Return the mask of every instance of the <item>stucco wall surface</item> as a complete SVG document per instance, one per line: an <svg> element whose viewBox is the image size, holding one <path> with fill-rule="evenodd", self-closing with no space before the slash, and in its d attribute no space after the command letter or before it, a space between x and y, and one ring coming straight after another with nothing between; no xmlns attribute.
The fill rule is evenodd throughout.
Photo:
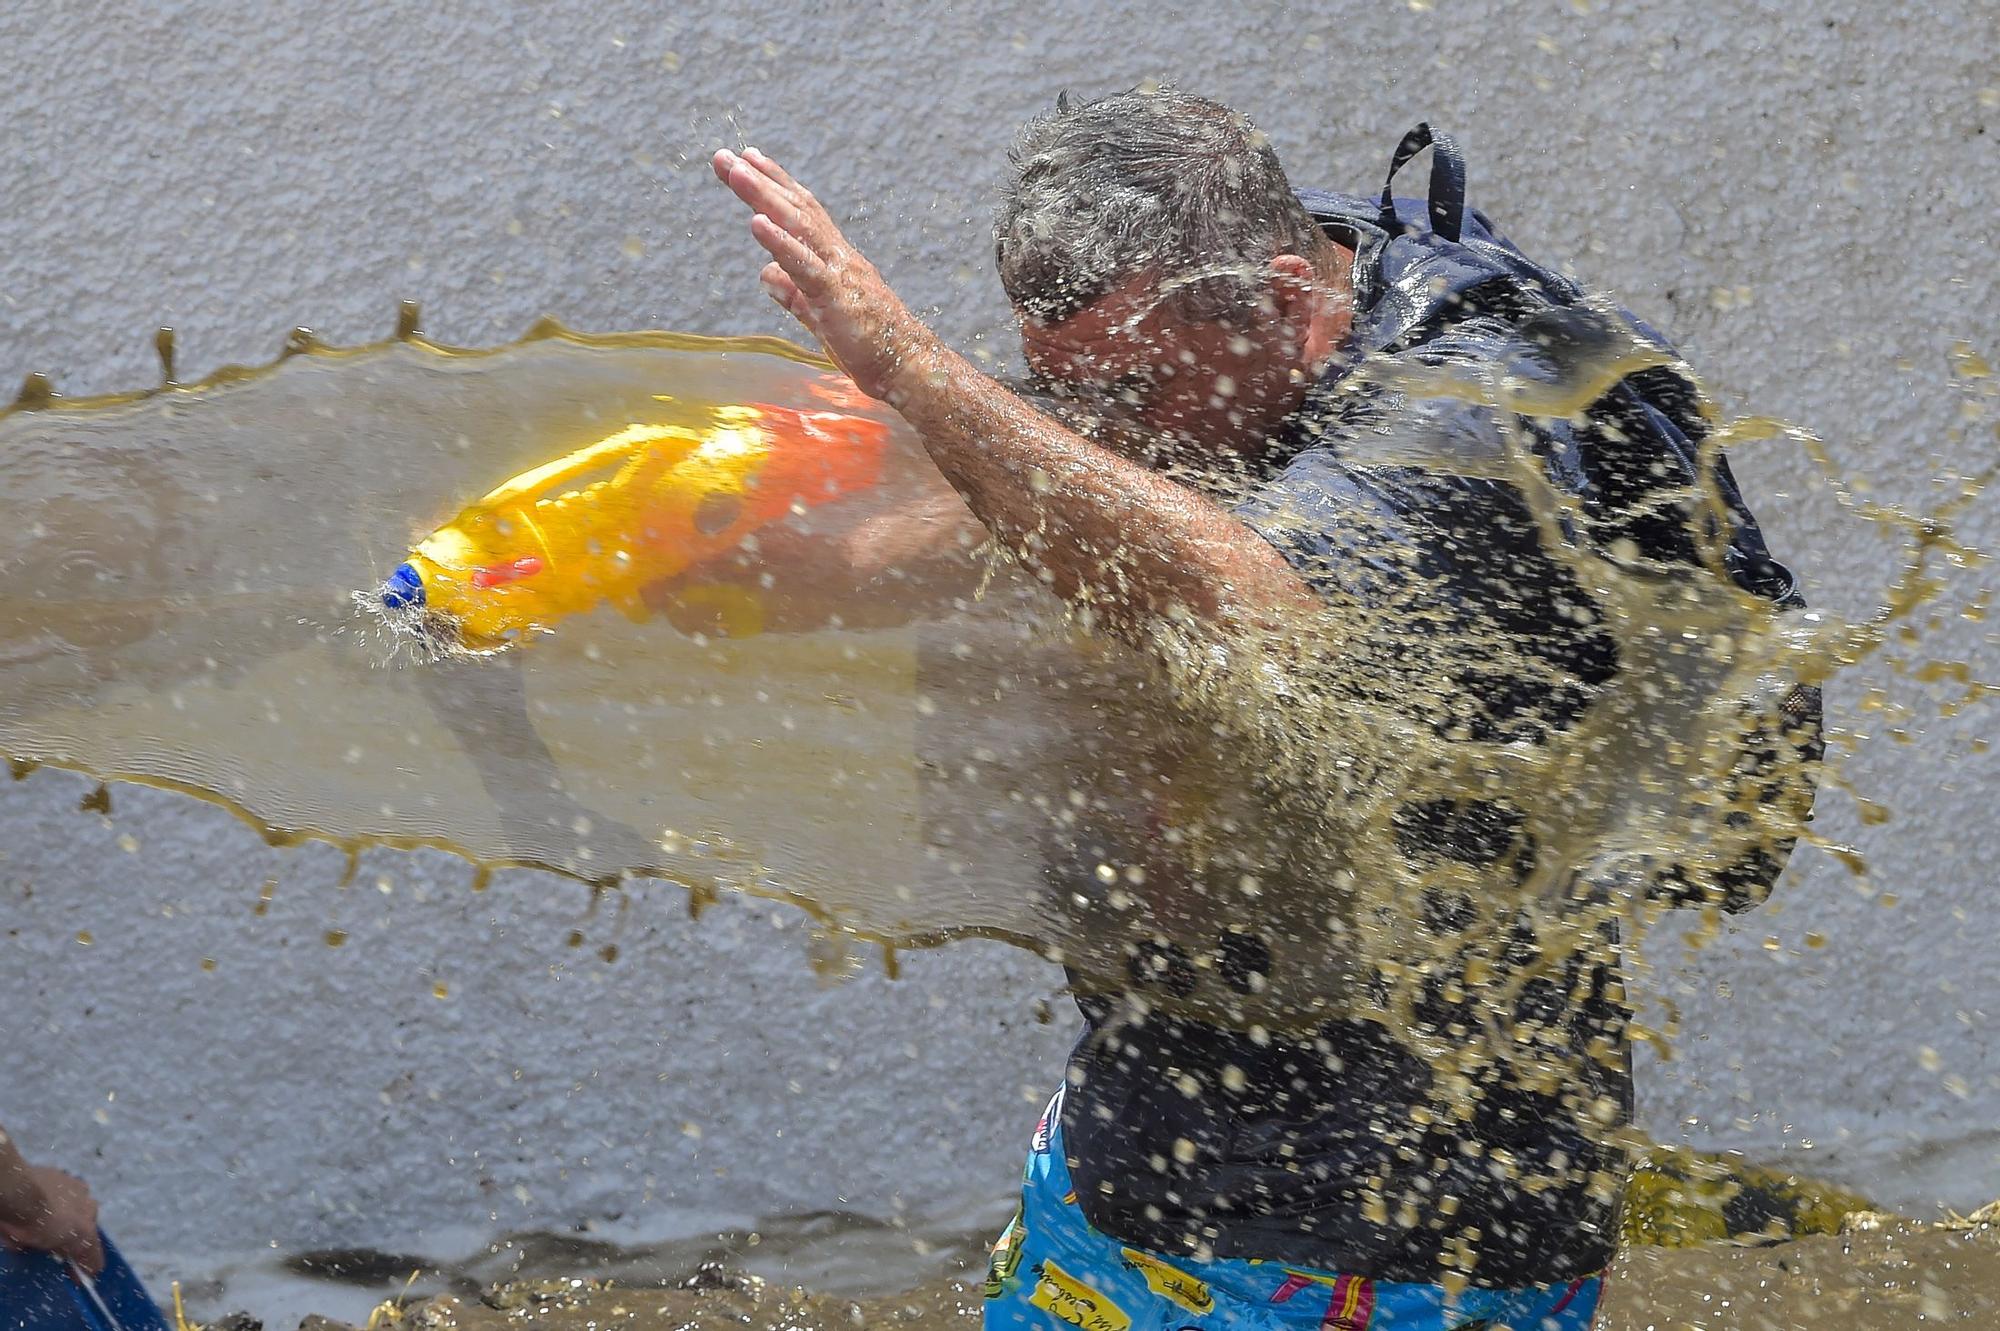
<svg viewBox="0 0 2000 1331"><path fill-rule="evenodd" d="M554 3L156 4L8 5L1 14L0 375L46 369L72 393L151 382L150 330L179 329L183 375L270 356L294 324L338 342L380 337L399 298L421 299L431 334L464 345L507 340L545 311L585 329L785 330L755 284L758 256L704 163L713 147L753 142L779 155L838 212L907 298L959 344L1005 361L1010 329L990 268L991 195L1014 127L1066 87L1084 95L1167 77L1252 113L1302 183L1371 189L1398 133L1422 117L1458 131L1471 158L1471 197L1535 254L1560 258L1670 331L1730 407L1782 415L1821 432L1884 500L1930 503L1937 473L1993 460L1991 425L1966 438L1946 359L1955 340L2000 353L1994 211L2000 199L2000 11L1978 0L1905 8L1476 0L1172 7L1151 3L933 5ZM501 1229L595 1225L659 1233L818 1207L929 1215L1001 1199L1071 1031L1048 966L988 944L905 958L904 975L823 986L805 966L802 922L767 905L728 904L693 924L665 885L595 910L577 886L519 873L473 895L464 866L432 855L371 854L349 887L329 851L272 851L226 815L169 794L117 789L110 818L76 811L85 782L42 774L0 792L0 1118L35 1151L88 1175L149 1274L192 1274L260 1252L353 1244L443 1254ZM2000 994L1991 908L1991 709L1912 725L1905 744L1857 703L1872 678L1915 700L1923 691L1874 664L1835 693L1842 723L1874 734L1852 772L1894 817L1866 828L1834 797L1821 826L1869 852L1875 896L1822 854L1802 855L1779 900L1694 957L1655 939L1653 988L1681 1006L1679 1057L1643 1069L1644 1121L1659 1135L1797 1159L1914 1207L2000 1196ZM1847 523L1798 457L1773 451L1736 464L1777 548L1829 608L1863 612L1894 573L1885 548ZM1990 624L1951 621L1909 656L1972 658L1976 674L2000 675ZM1974 542L2000 546L1990 499L1960 520Z"/></svg>

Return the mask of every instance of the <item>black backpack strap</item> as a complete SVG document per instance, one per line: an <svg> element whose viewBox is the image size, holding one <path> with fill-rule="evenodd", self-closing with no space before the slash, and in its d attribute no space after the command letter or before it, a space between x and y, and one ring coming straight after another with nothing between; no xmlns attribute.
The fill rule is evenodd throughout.
<svg viewBox="0 0 2000 1331"><path fill-rule="evenodd" d="M1425 122L1417 125L1404 136L1394 154L1380 202L1379 225L1392 236L1403 231L1394 208L1391 190L1396 173L1427 147L1433 149L1433 157L1428 202L1432 232L1450 242L1459 243L1462 233L1466 193L1464 160L1454 139Z"/></svg>

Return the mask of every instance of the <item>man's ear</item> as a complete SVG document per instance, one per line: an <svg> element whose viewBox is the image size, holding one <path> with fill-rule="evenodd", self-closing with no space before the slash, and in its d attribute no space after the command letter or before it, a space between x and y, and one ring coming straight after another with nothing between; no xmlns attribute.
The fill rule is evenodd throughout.
<svg viewBox="0 0 2000 1331"><path fill-rule="evenodd" d="M1304 361L1315 365L1331 353L1346 334L1350 320L1348 311L1327 288L1310 259L1295 254L1281 253L1271 260L1272 296L1280 320L1293 334Z"/></svg>
<svg viewBox="0 0 2000 1331"><path fill-rule="evenodd" d="M1279 321L1288 331L1294 343L1302 348L1313 340L1317 324L1323 320L1325 299L1312 264L1302 256L1282 252L1273 258L1270 265L1272 298Z"/></svg>
<svg viewBox="0 0 2000 1331"><path fill-rule="evenodd" d="M1316 271L1309 260L1299 255L1288 253L1280 253L1271 260L1270 266L1274 276L1290 283L1314 284L1317 279Z"/></svg>

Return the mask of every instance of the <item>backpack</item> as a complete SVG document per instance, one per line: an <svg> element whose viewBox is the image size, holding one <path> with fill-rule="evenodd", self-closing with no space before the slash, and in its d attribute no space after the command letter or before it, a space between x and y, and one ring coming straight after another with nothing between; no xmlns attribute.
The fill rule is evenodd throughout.
<svg viewBox="0 0 2000 1331"><path fill-rule="evenodd" d="M1713 429L1697 386L1666 339L1631 312L1593 300L1570 278L1527 257L1479 210L1466 207L1464 159L1450 136L1419 123L1397 145L1379 201L1321 191L1300 191L1300 198L1325 232L1355 249L1356 349L1370 353L1398 353L1447 337L1470 320L1499 321L1532 346L1554 347L1589 339L1607 319L1622 325L1621 333L1664 351L1663 364L1628 374L1614 383L1570 427L1533 429L1550 481L1577 499L1580 522L1564 522L1564 537L1605 550L1626 539L1651 560L1700 569L1698 542L1720 537L1713 514L1695 521L1684 506L1642 503L1649 490L1692 487L1702 465L1700 447ZM1824 747L1822 694L1815 686L1795 684L1746 727L1736 774L1766 804L1779 801L1808 818ZM1727 513L1723 568L1738 586L1783 608L1800 609L1806 603L1791 572L1772 557L1725 459L1717 452L1710 477ZM1651 891L1674 904L1714 904L1734 913L1766 898L1793 846L1788 839L1753 849L1697 886L1679 865L1661 869ZM1393 197L1395 175L1427 147L1433 152L1428 197L1421 202ZM1748 815L1732 811L1727 820L1741 827Z"/></svg>

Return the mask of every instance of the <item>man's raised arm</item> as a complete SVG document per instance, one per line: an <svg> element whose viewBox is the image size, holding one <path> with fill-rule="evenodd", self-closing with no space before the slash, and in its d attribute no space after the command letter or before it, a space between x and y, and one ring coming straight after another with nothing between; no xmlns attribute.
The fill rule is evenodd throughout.
<svg viewBox="0 0 2000 1331"><path fill-rule="evenodd" d="M751 148L743 153L717 152L713 164L718 177L753 211L751 234L772 257L761 277L771 296L811 331L861 390L890 404L919 432L934 462L989 531L1038 571L1062 597L1087 604L1107 625L1127 628L1183 612L1228 628L1275 628L1291 612L1316 604L1312 593L1279 552L1213 500L1084 438L1015 396L951 350L903 304L869 262L848 243L823 207L770 158Z"/></svg>

